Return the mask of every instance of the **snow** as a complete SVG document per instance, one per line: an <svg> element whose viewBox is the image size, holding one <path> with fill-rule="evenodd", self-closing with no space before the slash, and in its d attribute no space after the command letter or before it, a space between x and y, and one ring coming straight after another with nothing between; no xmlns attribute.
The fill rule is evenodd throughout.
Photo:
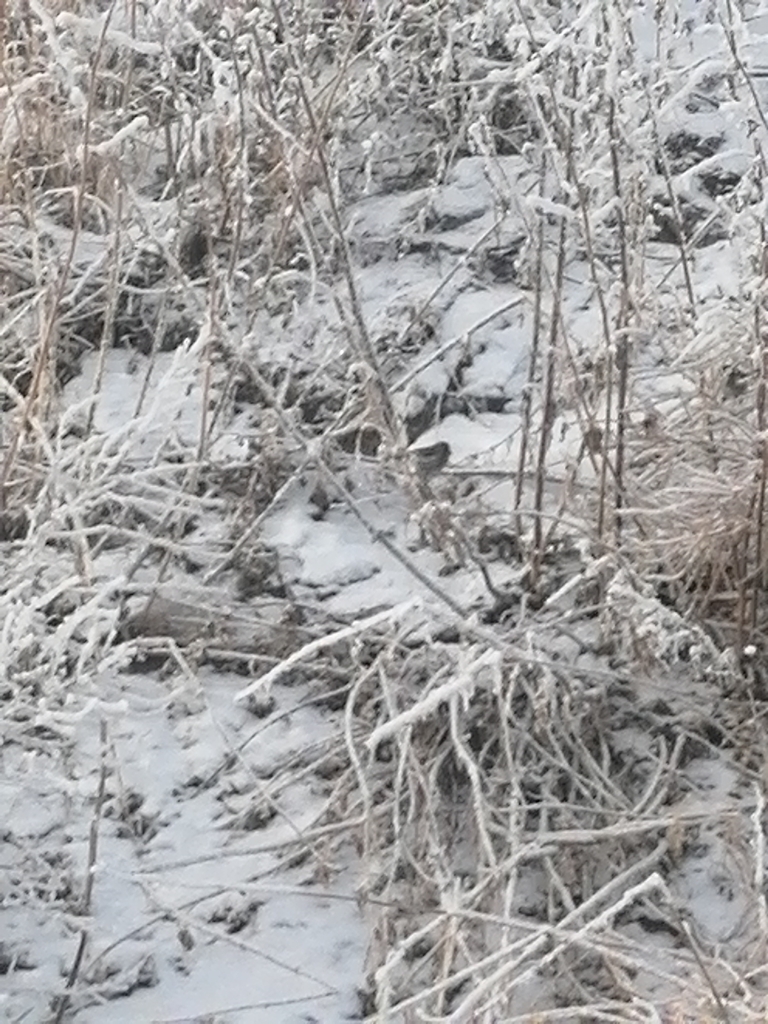
<svg viewBox="0 0 768 1024"><path fill-rule="evenodd" d="M182 691L173 697L174 715L169 720L167 688L152 677L131 675L100 681L98 705L79 722L71 743L76 753L60 766L64 778L34 759L6 766L7 820L14 824L6 835L7 875L14 889L36 863L56 860L60 880L85 861L99 758L99 718L106 717L116 772L105 810L94 877L94 902L86 922L91 938L92 1004L77 1015L85 1021L196 1018L212 1013L247 1021L258 1008L261 1021L301 1019L301 1007L325 1014L317 1020L340 1020L353 1013L357 994L348 965L362 961L366 935L354 895L355 866L330 860L327 884L313 881L310 873L281 864L280 847L310 825L320 797L311 781L290 788L279 801L280 813L272 823L246 831L226 826L227 803L246 807L268 796L270 782L258 780L281 760L323 743L332 731L323 715L308 707L292 712L301 701L292 689L274 687L276 726L261 735L243 778L222 793L200 785L227 754L226 736L247 733L249 716L234 709L233 696L242 680L208 672L198 677L199 692ZM8 902L6 941L30 946L35 969L15 973L17 982L4 999L7 1020L28 1012L43 1020L48 991L58 989L60 968L73 955L81 922L75 915L52 919L44 893L14 914L15 899ZM133 974L141 963L160 984L134 988ZM129 811L128 794L142 794L140 808ZM240 932L253 917L257 934L242 938ZM194 937L187 949L179 934L186 927ZM112 997L124 985L129 1000Z"/></svg>

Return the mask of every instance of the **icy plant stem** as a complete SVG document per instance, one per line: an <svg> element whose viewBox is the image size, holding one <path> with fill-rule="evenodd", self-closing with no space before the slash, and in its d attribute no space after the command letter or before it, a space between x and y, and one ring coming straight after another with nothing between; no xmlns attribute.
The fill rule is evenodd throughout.
<svg viewBox="0 0 768 1024"><path fill-rule="evenodd" d="M622 290L617 328L616 361L619 373L616 420L616 448L615 471L616 478L615 517L616 543L620 543L622 522L621 510L624 503L624 475L626 412L629 368L629 341L627 333L630 297L628 240L621 179L620 146L616 121L615 101L612 96L609 102L609 126L611 142L610 147L614 192L616 196Z"/></svg>
<svg viewBox="0 0 768 1024"><path fill-rule="evenodd" d="M316 143L316 153L326 190L326 195L341 255L342 268L348 289L351 309L357 332L361 355L375 371L385 422L394 439L397 435L397 417L388 392L382 367L374 348L363 313L354 274L348 241L337 199L337 194L322 138L321 128L306 89L302 72L297 60L294 57L294 68L301 100ZM272 0L272 8L277 25L286 33L279 5Z"/></svg>
<svg viewBox="0 0 768 1024"><path fill-rule="evenodd" d="M695 317L696 311L696 303L689 258L685 227L676 191L674 187L665 149L658 128L655 104L649 90L648 95L648 101L651 112L653 127L654 148L657 154L665 184L675 227L676 239L680 253L680 258L688 300L690 314Z"/></svg>
<svg viewBox="0 0 768 1024"><path fill-rule="evenodd" d="M569 174L576 187L579 209L581 214L583 235L592 279L601 319L605 357L605 409L602 442L603 447L600 474L600 489L597 525L597 534L601 539L604 535L607 500L607 480L611 462L610 455L613 408L614 356L610 318L593 243L588 190L580 179L576 161L572 152L574 129L572 125L569 137Z"/></svg>
<svg viewBox="0 0 768 1024"><path fill-rule="evenodd" d="M88 856L84 889L79 913L84 916L90 914L98 850L99 831L106 792L108 735L106 722L103 718L100 723L100 738L101 760L98 789L89 834ZM54 1024L61 1024L71 1001L70 993L76 983L83 961L88 940L89 932L87 927L82 927L76 954L66 982L66 989L57 1002Z"/></svg>
<svg viewBox="0 0 768 1024"><path fill-rule="evenodd" d="M274 390L255 366L250 365L249 372L267 398L285 433L304 450L316 466L326 484L337 492L350 510L365 528L374 540L379 543L425 587L441 600L454 614L461 623L465 622L467 617L466 611L453 597L425 572L383 532L371 523L359 503L340 479L325 463L318 448L309 442L292 424L283 411L279 400Z"/></svg>
<svg viewBox="0 0 768 1024"><path fill-rule="evenodd" d="M81 162L81 181L74 194L73 225L68 252L56 284L51 290L50 301L41 329L41 337L33 373L20 419L15 428L0 474L0 511L6 506L8 481L17 457L20 445L33 417L35 407L41 399L41 391L47 370L53 373L56 368L53 348L60 307L72 267L80 232L90 156L90 132L99 70L107 31L116 7L117 0L112 0L104 18L91 70L84 120L83 141L78 155Z"/></svg>
<svg viewBox="0 0 768 1024"><path fill-rule="evenodd" d="M766 389L768 385L768 340L766 336L765 305L762 289L758 289L754 305L754 332L756 349L759 353L758 380L755 397L759 464L756 499L753 520L754 546L754 567L751 580L750 621L751 633L757 628L760 594L765 587L764 554L764 526L766 510L766 488L768 481L768 444L766 440ZM768 270L768 242L766 235L765 222L761 219L759 223L759 248L758 263L760 275L763 281ZM740 640L743 645L746 638L742 636ZM762 194L762 178L760 178L760 189ZM759 156L762 167L762 152Z"/></svg>
<svg viewBox="0 0 768 1024"><path fill-rule="evenodd" d="M92 402L89 412L86 431L88 435L92 432L96 410L96 401L102 386L107 354L112 348L114 323L118 298L118 288L121 263L121 228L123 212L123 204L124 188L121 180L118 186L117 202L114 214L115 220L112 255L103 330L100 342L95 375L92 387ZM118 181L118 175L115 171L115 180Z"/></svg>
<svg viewBox="0 0 768 1024"><path fill-rule="evenodd" d="M766 840L764 827L766 803L764 785L756 780L754 784L756 800L756 806L751 818L753 829L753 847L755 864L754 875L754 888L757 895L759 922L764 950L764 955L768 948L768 906L765 893L765 864Z"/></svg>
<svg viewBox="0 0 768 1024"><path fill-rule="evenodd" d="M405 615L416 610L421 602L417 600L411 600L363 619L354 621L351 625L308 643L285 659L268 672L237 692L234 699L238 702L246 699L258 690L267 688L277 681L295 666L320 651L339 642L361 634L386 622L398 621Z"/></svg>
<svg viewBox="0 0 768 1024"><path fill-rule="evenodd" d="M555 414L555 390L557 342L560 325L560 313L566 258L566 248L567 226L565 217L561 218L556 275L553 294L546 354L545 375L545 387L541 423L538 438L538 451L535 475L534 512L534 532L531 581L533 588L537 585L541 562L544 553L542 549L543 537L544 490L546 477L547 457Z"/></svg>
<svg viewBox="0 0 768 1024"><path fill-rule="evenodd" d="M715 1002L720 1020L725 1024L731 1024L731 1018L715 985L712 976L705 963L700 951L689 922L682 920L680 924L681 931L685 934L690 949L696 961Z"/></svg>
<svg viewBox="0 0 768 1024"><path fill-rule="evenodd" d="M515 487L514 509L518 514L516 518L516 532L518 537L522 536L523 528L522 519L519 513L522 496L531 429L533 391L538 365L542 323L542 302L544 279L543 267L544 253L544 229L545 219L543 213L539 213L536 250L536 264L532 338L526 385L522 394L522 429ZM546 154L542 154L539 176L539 196L543 199L546 193L546 171L547 165Z"/></svg>
<svg viewBox="0 0 768 1024"><path fill-rule="evenodd" d="M452 265L450 269L414 311L400 331L392 346L394 351L400 351L415 323L419 322L429 310L435 300L457 273L467 265L489 238L497 233L504 220L503 215L483 232L464 254ZM391 394L397 393L433 363L443 358L446 353L472 336L475 332L501 314L519 305L524 301L522 296L515 296L488 315L481 318L465 332L456 336L416 363L391 386Z"/></svg>
<svg viewBox="0 0 768 1024"><path fill-rule="evenodd" d="M447 1024L466 1024L472 1019L470 1015L477 1012L489 998L495 1003L494 992L503 981L505 997L511 995L508 979L515 969L535 955L537 962L515 979L515 985L519 985L532 975L548 967L569 947L578 944L591 932L611 926L617 915L634 901L656 892L667 893L666 886L661 876L655 871L640 882L626 890L619 898L606 909L556 944L555 948L542 957L537 955L550 945L548 930L535 938L524 953L508 964L503 964L468 996L447 1019ZM567 915L559 929L564 929L593 909L594 904L605 899L607 894L617 888L617 882L626 880L627 876L637 873L641 865L656 864L666 851L666 841L662 841L650 856L637 863ZM486 1004L485 1009L491 1008Z"/></svg>

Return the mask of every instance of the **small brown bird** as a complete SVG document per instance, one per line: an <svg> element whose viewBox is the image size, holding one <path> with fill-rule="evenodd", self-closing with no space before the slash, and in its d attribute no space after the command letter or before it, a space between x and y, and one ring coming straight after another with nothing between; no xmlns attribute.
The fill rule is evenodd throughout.
<svg viewBox="0 0 768 1024"><path fill-rule="evenodd" d="M450 445L444 441L439 441L432 445L409 449L409 455L413 457L417 473L424 479L428 479L443 470L448 463L451 453Z"/></svg>

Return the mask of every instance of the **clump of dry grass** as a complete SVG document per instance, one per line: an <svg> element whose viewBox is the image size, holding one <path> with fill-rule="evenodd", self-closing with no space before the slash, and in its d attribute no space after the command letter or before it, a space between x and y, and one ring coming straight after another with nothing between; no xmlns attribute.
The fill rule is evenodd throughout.
<svg viewBox="0 0 768 1024"><path fill-rule="evenodd" d="M609 1020L653 1020L659 1007L676 1005L681 989L696 1020L715 1019L725 1004L740 1013L743 998L757 1011L759 989L735 991L727 964L749 954L738 938L714 955L686 926L671 884L688 846L725 827L743 832L736 818L720 821L714 808L681 803L686 745L700 735L696 726L682 727L658 759L635 755L627 728L656 737L663 726L656 698L626 703L632 684L622 672L598 667L588 616L563 626L562 609L537 620L535 632L520 631L490 644L484 630L438 627L429 613L410 606L387 610L305 645L243 691L242 698L310 665L318 700L342 667L350 683L345 712L345 748L309 752L322 776L334 765L326 806L307 835L321 871L351 834L367 871L359 893L372 927L368 980L361 1004L371 1020L417 1019L425 1014L445 1021L554 1018L561 1014L600 1014ZM617 658L680 677L716 657L712 642L618 572L611 584L603 627ZM637 921L652 922L684 941L649 944ZM724 662L719 669L724 680L731 670Z"/></svg>

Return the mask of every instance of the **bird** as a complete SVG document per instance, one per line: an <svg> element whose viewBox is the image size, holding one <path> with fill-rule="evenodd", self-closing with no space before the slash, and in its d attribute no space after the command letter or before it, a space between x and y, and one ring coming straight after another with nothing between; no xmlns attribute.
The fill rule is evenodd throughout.
<svg viewBox="0 0 768 1024"><path fill-rule="evenodd" d="M444 441L439 441L429 446L410 448L407 453L414 459L416 471L423 479L428 479L443 470L448 463L451 453L450 445Z"/></svg>

